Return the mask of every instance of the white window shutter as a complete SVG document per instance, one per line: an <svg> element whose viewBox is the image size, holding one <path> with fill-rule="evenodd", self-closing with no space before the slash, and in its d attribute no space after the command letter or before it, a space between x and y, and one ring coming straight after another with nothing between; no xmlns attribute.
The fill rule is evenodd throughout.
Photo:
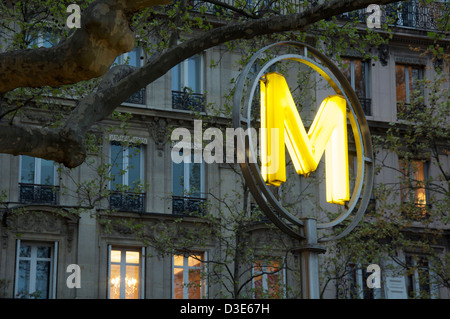
<svg viewBox="0 0 450 319"><path fill-rule="evenodd" d="M384 270L385 278L385 293L386 299L408 299L406 288L406 283L404 275L396 274L394 270L388 268L397 266L394 261L389 260L389 261L385 263L385 272Z"/></svg>

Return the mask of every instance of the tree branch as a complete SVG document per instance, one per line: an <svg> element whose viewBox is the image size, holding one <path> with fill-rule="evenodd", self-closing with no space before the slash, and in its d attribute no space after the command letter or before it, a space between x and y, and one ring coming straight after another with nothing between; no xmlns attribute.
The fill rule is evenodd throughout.
<svg viewBox="0 0 450 319"><path fill-rule="evenodd" d="M19 50L0 53L0 93L4 93L19 87L25 87L58 86L66 84L72 84L101 76L106 73L117 56L133 49L135 40L135 33L129 28L129 16L138 10L144 8L169 3L170 0L98 0L93 3L83 12L81 28L77 29L69 39L51 48L42 48L31 50Z"/></svg>
<svg viewBox="0 0 450 319"><path fill-rule="evenodd" d="M111 73L113 80L104 79L110 86L91 94L81 101L69 117L64 127L59 131L60 140L57 131L21 128L15 126L12 131L0 130L0 151L4 153L30 155L53 160L62 163L68 167L75 167L81 164L85 158L84 135L91 126L107 117L130 96L162 76L179 63L196 54L225 42L241 39L248 39L269 34L303 29L316 22L346 12L367 7L370 3L387 4L396 0L333 0L300 13L273 17L226 25L203 33L199 36L186 41L154 57L143 67L122 78ZM20 86L58 85L72 81L72 83L91 77L98 76L106 72L117 55L125 50L131 50L134 36L125 23L125 13L147 6L168 2L165 0L148 0L130 1L98 0L88 9L87 18L83 23L83 28L77 30L71 39L52 49L42 49L9 53L13 58L0 54L0 92ZM15 142L13 132L19 133L22 129L28 137L31 129L37 135L26 142L26 147ZM66 143L70 141L74 147L68 151ZM23 64L18 71L9 65L17 66ZM65 56L61 61L57 55Z"/></svg>

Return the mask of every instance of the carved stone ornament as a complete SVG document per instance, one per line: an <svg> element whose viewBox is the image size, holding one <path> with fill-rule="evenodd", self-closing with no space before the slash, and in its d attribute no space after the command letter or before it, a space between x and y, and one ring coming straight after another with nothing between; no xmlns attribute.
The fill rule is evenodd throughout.
<svg viewBox="0 0 450 319"><path fill-rule="evenodd" d="M148 129L150 134L155 142L156 148L159 152L159 156L162 156L162 152L164 149L165 144L166 144L169 139L168 133L167 124L166 120L160 118L156 118L148 124Z"/></svg>

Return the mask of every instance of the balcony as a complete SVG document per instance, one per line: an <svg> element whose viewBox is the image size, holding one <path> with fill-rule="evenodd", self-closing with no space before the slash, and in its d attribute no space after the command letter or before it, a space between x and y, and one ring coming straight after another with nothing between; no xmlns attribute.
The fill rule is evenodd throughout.
<svg viewBox="0 0 450 319"><path fill-rule="evenodd" d="M399 102L397 102L397 118L403 120L414 120L416 114L420 113L419 114L424 112L426 106L423 104L414 104Z"/></svg>
<svg viewBox="0 0 450 319"><path fill-rule="evenodd" d="M392 26L428 30L438 30L438 21L443 18L444 14L448 8L448 4L441 2L435 2L425 5L416 0L401 3L399 2L390 4L385 6L381 6L381 23L387 23ZM366 11L365 9L355 11L346 13L339 15L339 18L343 20L351 20L355 19L365 23L367 18L371 13Z"/></svg>
<svg viewBox="0 0 450 319"><path fill-rule="evenodd" d="M172 91L172 105L173 109L184 110L188 111L201 112L205 111L204 105L205 107L205 99L203 94L195 93L194 93L187 90L183 91Z"/></svg>
<svg viewBox="0 0 450 319"><path fill-rule="evenodd" d="M172 212L174 215L183 216L200 215L204 215L205 211L204 205L207 199L201 198L190 197L178 196L172 196Z"/></svg>
<svg viewBox="0 0 450 319"><path fill-rule="evenodd" d="M112 192L109 198L110 209L115 210L121 211L132 212L143 213L145 210L145 193L121 192Z"/></svg>
<svg viewBox="0 0 450 319"><path fill-rule="evenodd" d="M371 98L362 98L360 97L358 98L364 113L366 116L370 116L372 115L371 108Z"/></svg>
<svg viewBox="0 0 450 319"><path fill-rule="evenodd" d="M58 196L59 188L58 186L48 185L33 184L23 183L19 183L19 200L21 203L32 204L41 204L56 205L58 202Z"/></svg>
<svg viewBox="0 0 450 319"><path fill-rule="evenodd" d="M133 94L125 101L126 103L139 104L145 104L145 88L142 88Z"/></svg>

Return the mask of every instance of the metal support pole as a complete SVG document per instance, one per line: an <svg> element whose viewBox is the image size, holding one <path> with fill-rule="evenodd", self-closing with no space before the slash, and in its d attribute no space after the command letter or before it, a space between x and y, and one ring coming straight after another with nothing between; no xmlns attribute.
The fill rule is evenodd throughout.
<svg viewBox="0 0 450 319"><path fill-rule="evenodd" d="M301 277L302 293L303 299L320 299L319 276L319 254L325 252L324 248L318 245L317 236L317 228L316 219L310 218L303 219L304 225L304 232L305 238L304 243L295 251L299 254L301 262Z"/></svg>

